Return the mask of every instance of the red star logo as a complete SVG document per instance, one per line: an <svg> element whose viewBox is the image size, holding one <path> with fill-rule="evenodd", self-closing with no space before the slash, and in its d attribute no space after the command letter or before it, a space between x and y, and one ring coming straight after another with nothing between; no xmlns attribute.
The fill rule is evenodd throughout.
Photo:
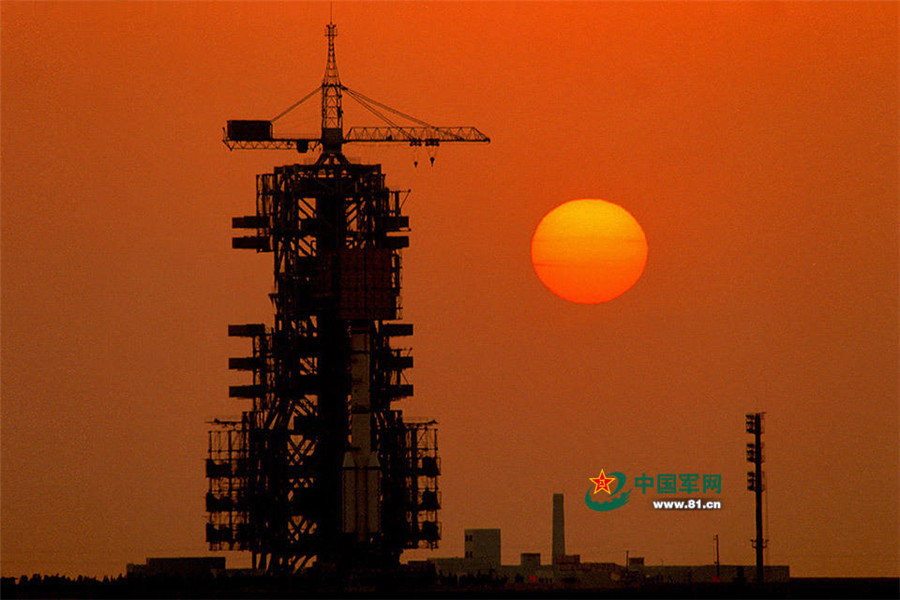
<svg viewBox="0 0 900 600"><path fill-rule="evenodd" d="M600 474L598 478L588 478L595 486L593 493L595 494L602 490L608 494L612 494L609 486L611 482L616 481L616 477L607 477L605 474L603 469L601 469Z"/></svg>

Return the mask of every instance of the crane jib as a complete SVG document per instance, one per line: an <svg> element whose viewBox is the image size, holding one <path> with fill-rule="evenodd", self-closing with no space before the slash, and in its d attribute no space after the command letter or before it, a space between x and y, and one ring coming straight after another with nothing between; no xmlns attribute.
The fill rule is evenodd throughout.
<svg viewBox="0 0 900 600"><path fill-rule="evenodd" d="M352 127L339 139L336 131L328 131L328 146L357 142L364 143L406 143L413 146L436 146L442 143L459 142L476 142L489 143L491 139L474 127L412 127L389 126L385 127ZM229 149L285 149L305 152L321 144L323 139L313 135L292 135L273 137L271 122L259 120L230 120L225 130L224 142Z"/></svg>
<svg viewBox="0 0 900 600"><path fill-rule="evenodd" d="M487 143L491 140L476 128L467 126L437 127L349 88L341 83L338 73L335 49L336 25L329 23L325 29L328 40L328 55L323 83L271 120L228 120L225 130L224 142L229 149L295 149L302 153L318 147L326 154L339 154L343 144L355 142L370 143L406 143L413 146L436 146L442 143L455 142L478 142ZM321 133L308 135L274 135L273 122L282 118L317 93L321 93ZM375 126L354 126L345 131L343 121L342 92L387 125ZM398 120L416 124L408 126L399 125Z"/></svg>

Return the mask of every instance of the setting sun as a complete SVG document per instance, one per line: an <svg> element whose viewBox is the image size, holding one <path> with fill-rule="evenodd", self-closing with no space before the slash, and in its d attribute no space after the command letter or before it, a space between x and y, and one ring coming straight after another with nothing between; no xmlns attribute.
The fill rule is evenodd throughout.
<svg viewBox="0 0 900 600"><path fill-rule="evenodd" d="M630 213L618 205L598 199L581 199L567 202L550 211L539 223L532 239L531 258L537 276L550 291L568 301L584 304L594 304L609 301L623 294L637 282L645 267L648 249L645 235L641 227Z"/></svg>

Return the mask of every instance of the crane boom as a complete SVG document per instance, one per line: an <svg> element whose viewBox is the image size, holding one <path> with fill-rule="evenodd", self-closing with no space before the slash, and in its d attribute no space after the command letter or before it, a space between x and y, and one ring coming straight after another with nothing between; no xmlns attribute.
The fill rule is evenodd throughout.
<svg viewBox="0 0 900 600"><path fill-rule="evenodd" d="M455 142L490 142L489 138L475 127L466 127L378 126L380 127L351 127L343 138L343 143L355 142L376 143L406 143L412 146L436 146L442 143ZM247 139L239 134L230 134L226 127L224 143L230 150L241 149L260 149L275 150L296 149L302 153L320 144L320 140L314 136L300 136L270 137L266 139Z"/></svg>
<svg viewBox="0 0 900 600"><path fill-rule="evenodd" d="M229 150L242 149L263 149L272 150L295 149L302 154L319 146L325 154L340 154L342 145L351 142L376 143L406 143L412 146L437 146L442 143L453 142L491 142L487 136L474 127L464 126L437 127L410 116L348 88L341 84L336 63L334 39L337 35L336 25L330 23L325 27L328 40L328 54L325 73L321 86L270 121L262 120L229 120L225 129L223 141ZM322 126L320 135L273 135L273 123L308 99L317 91L321 91L321 104ZM358 126L350 127L345 133L343 127L342 94L344 90L353 99L385 122L387 126L362 127ZM414 126L403 126L396 123L379 109L385 110L419 124Z"/></svg>
<svg viewBox="0 0 900 600"><path fill-rule="evenodd" d="M351 127L344 138L346 142L407 142L411 145L437 145L444 142L490 142L489 138L477 129L473 127L423 127L384 126L380 127Z"/></svg>

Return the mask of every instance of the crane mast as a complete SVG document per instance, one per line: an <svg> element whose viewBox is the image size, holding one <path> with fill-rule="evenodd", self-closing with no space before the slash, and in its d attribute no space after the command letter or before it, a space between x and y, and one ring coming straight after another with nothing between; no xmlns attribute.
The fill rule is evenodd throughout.
<svg viewBox="0 0 900 600"><path fill-rule="evenodd" d="M321 142L325 151L339 151L343 142L343 124L342 91L336 60L334 39L337 35L337 29L335 23L329 23L326 27L326 36L328 40L328 52L325 72L321 88L322 92L322 122L321 129L322 133Z"/></svg>

